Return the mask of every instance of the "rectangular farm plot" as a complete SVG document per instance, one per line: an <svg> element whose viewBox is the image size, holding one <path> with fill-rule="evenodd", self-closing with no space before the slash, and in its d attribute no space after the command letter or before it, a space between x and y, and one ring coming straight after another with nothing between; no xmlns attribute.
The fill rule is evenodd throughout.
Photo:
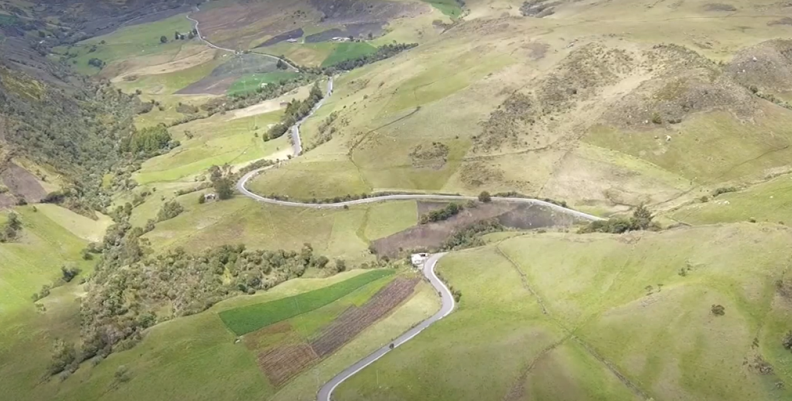
<svg viewBox="0 0 792 401"><path fill-rule="evenodd" d="M363 286L378 279L394 274L394 270L373 270L327 287L297 295L265 303L246 306L224 311L219 314L220 318L231 331L238 335L243 335L270 325L319 308L337 300Z"/></svg>
<svg viewBox="0 0 792 401"><path fill-rule="evenodd" d="M293 377L301 372L319 358L310 345L306 343L298 343L274 347L263 352L258 355L258 362L267 377L275 387L280 387Z"/></svg>
<svg viewBox="0 0 792 401"><path fill-rule="evenodd" d="M352 306L337 319L321 331L319 335L311 341L311 347L320 358L331 354L388 313L411 295L419 279L398 278L381 290L361 307Z"/></svg>

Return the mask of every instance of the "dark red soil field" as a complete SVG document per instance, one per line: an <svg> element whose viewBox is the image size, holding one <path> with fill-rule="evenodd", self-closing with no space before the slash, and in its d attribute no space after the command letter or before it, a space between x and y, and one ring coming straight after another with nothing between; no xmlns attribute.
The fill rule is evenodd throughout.
<svg viewBox="0 0 792 401"><path fill-rule="evenodd" d="M34 175L21 167L13 163L8 163L0 175L4 185L9 188L10 192L24 198L27 202L32 203L38 202L46 196L46 191L39 183Z"/></svg>
<svg viewBox="0 0 792 401"><path fill-rule="evenodd" d="M290 344L271 348L259 354L257 359L259 364L269 380L276 387L280 387L293 377L301 372L319 358L310 345L306 343L299 344Z"/></svg>
<svg viewBox="0 0 792 401"><path fill-rule="evenodd" d="M386 287L381 290L361 307L351 307L322 331L318 337L310 342L317 355L324 357L331 354L388 313L411 295L419 279L397 278Z"/></svg>
<svg viewBox="0 0 792 401"><path fill-rule="evenodd" d="M506 227L521 229L533 229L556 226L568 226L576 223L575 218L565 214L558 213L544 206L503 202L493 202L484 204L478 202L475 207L467 207L457 215L443 221L419 225L384 238L376 240L372 243L378 254L390 257L398 257L404 250L417 249L429 249L439 247L445 241L457 232L463 230L476 222L494 220ZM443 208L448 203L436 202L418 202L418 209L419 215L423 215L431 211Z"/></svg>

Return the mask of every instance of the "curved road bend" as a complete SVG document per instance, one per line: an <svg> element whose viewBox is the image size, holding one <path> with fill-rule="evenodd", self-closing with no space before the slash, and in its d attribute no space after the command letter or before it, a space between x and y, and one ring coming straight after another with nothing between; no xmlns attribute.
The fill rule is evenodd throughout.
<svg viewBox="0 0 792 401"><path fill-rule="evenodd" d="M439 293L441 297L442 305L440 309L437 313L401 335L391 342L395 349L410 340L432 324L442 319L452 312L455 306L455 302L453 296L448 288L436 275L434 271L437 261L445 255L445 253L433 254L424 264L423 273L430 283ZM330 401L333 392L337 386L369 365L386 355L391 349L389 344L379 349L347 368L321 387L317 396L317 401Z"/></svg>
<svg viewBox="0 0 792 401"><path fill-rule="evenodd" d="M310 113L294 124L291 129L291 136L294 156L297 156L301 154L303 150L300 132L300 127L302 123L309 118L322 106L326 99L332 95L333 87L333 77L331 76L328 81L325 96L318 102L314 106Z"/></svg>
<svg viewBox="0 0 792 401"><path fill-rule="evenodd" d="M441 200L450 201L461 200L465 201L478 199L477 197L471 196L443 195L421 194L400 194L377 196L361 199L346 201L335 203L306 203L293 201L289 201L267 198L254 193L247 189L246 185L249 180L264 171L272 168L275 166L270 166L252 171L246 174L237 182L236 187L242 194L259 202L283 206L298 207L320 209L341 208L348 206L390 201L411 200ZM536 199L518 198L492 197L493 201L514 203L531 204L547 207L555 211L573 216L582 219L591 221L604 220L602 218L578 211L562 207L552 203Z"/></svg>
<svg viewBox="0 0 792 401"><path fill-rule="evenodd" d="M202 41L208 46L214 49L224 51L231 52L236 54L239 51L232 49L226 48L218 46L212 43L205 38L201 32L199 26L200 22L197 20L192 18L189 13L185 16L188 20L194 23L194 29L196 30L198 38ZM299 72L299 69L287 61L276 56L264 53L256 53L270 58L282 61L285 64L294 70ZM196 6L194 8L194 12L198 12L201 10Z"/></svg>

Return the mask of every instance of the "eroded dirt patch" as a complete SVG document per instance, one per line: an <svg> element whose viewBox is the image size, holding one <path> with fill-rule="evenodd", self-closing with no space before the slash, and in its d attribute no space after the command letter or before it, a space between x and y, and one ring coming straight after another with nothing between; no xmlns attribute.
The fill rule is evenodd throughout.
<svg viewBox="0 0 792 401"><path fill-rule="evenodd" d="M7 164L5 168L0 175L4 185L14 194L23 198L29 203L36 203L41 201L45 197L47 193L34 175L23 168L11 162Z"/></svg>
<svg viewBox="0 0 792 401"><path fill-rule="evenodd" d="M347 24L360 23L383 22L398 18L405 18L414 17L430 10L428 4L415 2L379 1L375 2L356 0L310 0L312 6L323 14L322 22L329 23L338 23Z"/></svg>
<svg viewBox="0 0 792 401"><path fill-rule="evenodd" d="M494 202L483 204L479 203L474 207L467 207L457 215L443 221L419 225L384 238L371 242L378 254L390 257L397 257L405 251L413 249L428 249L440 247L444 242L458 232L478 222L495 220L506 227L521 229L533 229L557 226L568 226L576 223L577 219L566 214L556 212L549 208L543 206L531 204L520 204L504 202ZM419 202L418 210L427 212L441 208L446 205L438 202Z"/></svg>
<svg viewBox="0 0 792 401"><path fill-rule="evenodd" d="M269 380L274 386L279 387L301 372L319 358L310 345L305 343L274 347L260 354L257 359L259 364Z"/></svg>
<svg viewBox="0 0 792 401"><path fill-rule="evenodd" d="M733 12L738 11L736 7L732 5L723 3L710 3L706 4L702 7L705 11L712 12Z"/></svg>

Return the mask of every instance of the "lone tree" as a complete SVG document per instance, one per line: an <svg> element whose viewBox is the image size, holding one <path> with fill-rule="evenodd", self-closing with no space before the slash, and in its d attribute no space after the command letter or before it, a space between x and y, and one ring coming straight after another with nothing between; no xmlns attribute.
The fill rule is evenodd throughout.
<svg viewBox="0 0 792 401"><path fill-rule="evenodd" d="M219 199L224 200L230 199L233 195L233 191L231 181L224 177L214 180L214 188L216 192Z"/></svg>
<svg viewBox="0 0 792 401"><path fill-rule="evenodd" d="M289 68L287 66L282 59L278 59L276 66L276 68L283 70L285 70Z"/></svg>
<svg viewBox="0 0 792 401"><path fill-rule="evenodd" d="M479 201L485 203L491 202L491 197L490 193L486 191L483 191L479 194L478 199Z"/></svg>
<svg viewBox="0 0 792 401"><path fill-rule="evenodd" d="M167 37L163 35L164 36L161 36L160 41L163 45L164 44L168 42L168 38Z"/></svg>

